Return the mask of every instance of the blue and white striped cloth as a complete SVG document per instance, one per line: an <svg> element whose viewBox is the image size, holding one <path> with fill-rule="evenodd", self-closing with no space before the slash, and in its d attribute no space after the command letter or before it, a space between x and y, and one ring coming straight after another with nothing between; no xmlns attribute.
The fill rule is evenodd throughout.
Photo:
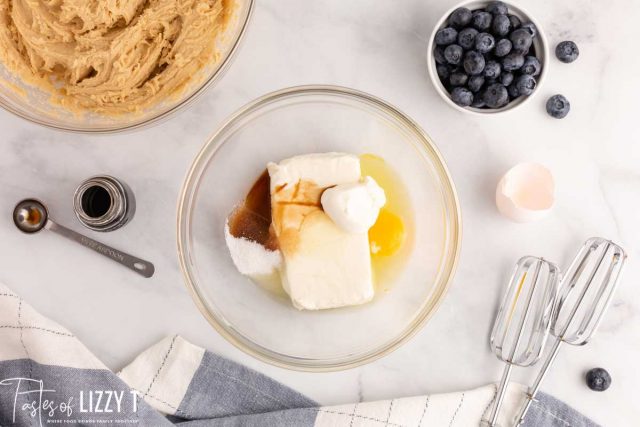
<svg viewBox="0 0 640 427"><path fill-rule="evenodd" d="M433 427L476 426L487 417L494 400L496 388L493 384L471 391L324 407L299 393L259 373L190 344L178 336L168 337L145 351L119 373L112 373L67 330L39 314L8 288L0 285L0 426L41 426L54 424L77 425L114 424L159 427L178 424L188 426L264 426L301 427L350 426ZM553 397L542 394L534 404L525 422L525 427L591 427L595 424ZM524 387L513 384L505 400L501 425L506 426L524 396Z"/></svg>

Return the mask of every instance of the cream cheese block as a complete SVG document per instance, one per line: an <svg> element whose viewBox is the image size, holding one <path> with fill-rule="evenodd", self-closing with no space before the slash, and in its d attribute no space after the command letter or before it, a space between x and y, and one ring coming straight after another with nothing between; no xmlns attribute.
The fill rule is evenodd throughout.
<svg viewBox="0 0 640 427"><path fill-rule="evenodd" d="M272 210L272 223L284 260L281 269L282 284L296 308L312 310L333 308L360 304L370 301L374 295L370 252L367 233L349 233L337 226L321 208L321 197L324 190L335 185L359 182L361 175L359 158L353 155L338 153L319 153L298 156L268 165Z"/></svg>

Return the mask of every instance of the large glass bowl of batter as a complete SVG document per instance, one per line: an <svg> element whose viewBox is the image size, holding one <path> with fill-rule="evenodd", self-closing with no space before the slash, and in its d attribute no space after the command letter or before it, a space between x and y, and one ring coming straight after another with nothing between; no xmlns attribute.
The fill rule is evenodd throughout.
<svg viewBox="0 0 640 427"><path fill-rule="evenodd" d="M454 186L443 159L431 139L416 123L388 103L364 93L334 86L305 86L281 90L258 99L234 114L206 143L196 158L185 180L178 208L178 253L186 284L196 304L207 319L225 338L244 351L264 361L286 368L309 371L323 371L345 369L369 362L389 353L405 342L424 325L442 301L454 272L460 248L461 218ZM386 292L377 292L373 301L364 305L320 311L298 311L288 298L260 287L237 271L227 249L224 232L226 217L243 197L269 161L276 161L300 154L332 151L375 155L382 158L395 172L408 192L412 213L412 246L402 267Z"/></svg>
<svg viewBox="0 0 640 427"><path fill-rule="evenodd" d="M216 58L205 65L191 78L184 89L180 90L156 104L137 112L118 114L103 114L87 111L70 111L55 103L50 102L50 93L27 83L14 74L0 61L0 106L8 111L34 123L65 131L91 133L110 133L135 129L166 119L178 111L193 103L205 90L217 81L228 67L241 42L248 25L254 4L254 0L230 0L233 6L225 28L216 38Z"/></svg>

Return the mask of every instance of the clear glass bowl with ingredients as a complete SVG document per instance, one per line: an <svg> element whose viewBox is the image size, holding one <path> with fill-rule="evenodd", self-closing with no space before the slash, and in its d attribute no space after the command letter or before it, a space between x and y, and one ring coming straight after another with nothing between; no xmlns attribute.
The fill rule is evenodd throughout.
<svg viewBox="0 0 640 427"><path fill-rule="evenodd" d="M349 89L329 86L306 86L286 89L267 95L251 103L232 116L209 140L196 158L186 178L178 208L178 253L187 287L203 315L225 338L244 351L264 361L286 368L310 371L339 370L361 365L389 353L406 341L424 325L442 300L455 269L460 248L461 220L456 193L444 161L430 138L409 118L390 105L372 96ZM408 242L402 265L382 286L378 286L374 300L364 305L320 311L298 311L283 293L268 291L236 271L225 242L225 222L229 214L244 197L268 163L301 154L322 152L345 152L382 159L403 183L410 206L406 208Z"/></svg>

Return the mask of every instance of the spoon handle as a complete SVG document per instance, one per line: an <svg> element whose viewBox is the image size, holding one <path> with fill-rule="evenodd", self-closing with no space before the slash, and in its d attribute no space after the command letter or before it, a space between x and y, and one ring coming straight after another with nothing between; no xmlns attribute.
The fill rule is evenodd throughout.
<svg viewBox="0 0 640 427"><path fill-rule="evenodd" d="M133 256L92 239L54 222L49 218L45 225L46 228L97 252L101 254L147 278L153 275L155 270L153 264L149 262Z"/></svg>

